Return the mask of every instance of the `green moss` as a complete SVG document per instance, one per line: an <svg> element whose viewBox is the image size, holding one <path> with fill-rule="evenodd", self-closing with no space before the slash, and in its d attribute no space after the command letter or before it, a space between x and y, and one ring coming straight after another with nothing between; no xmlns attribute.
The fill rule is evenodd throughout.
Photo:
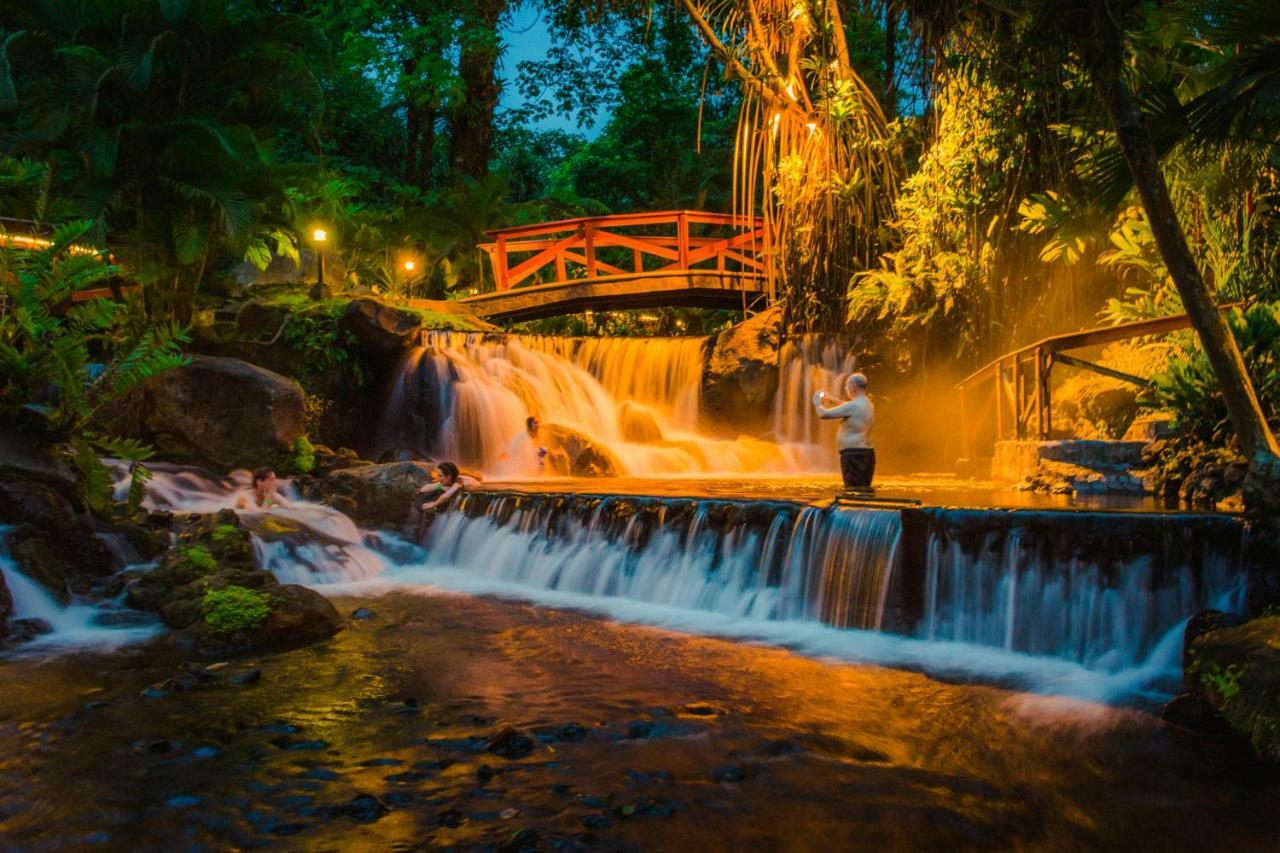
<svg viewBox="0 0 1280 853"><path fill-rule="evenodd" d="M195 576L202 576L217 569L217 561L211 552L203 545L185 545L176 547L176 555L173 563L174 567L188 574Z"/></svg>
<svg viewBox="0 0 1280 853"><path fill-rule="evenodd" d="M234 540L240 536L240 528L234 525L226 524L221 524L214 528L209 537L215 542L220 543Z"/></svg>
<svg viewBox="0 0 1280 853"><path fill-rule="evenodd" d="M294 441L292 446L293 456L290 464L293 473L309 474L315 469L315 448L306 435L301 435Z"/></svg>
<svg viewBox="0 0 1280 853"><path fill-rule="evenodd" d="M425 329L434 330L469 331L483 331L482 327L466 316L437 311L429 309L422 309L409 306L395 306L417 317Z"/></svg>
<svg viewBox="0 0 1280 853"><path fill-rule="evenodd" d="M266 593L240 586L232 585L220 589L206 591L203 598L204 621L210 630L219 633L232 633L254 629L260 626L270 614L272 605L271 597Z"/></svg>

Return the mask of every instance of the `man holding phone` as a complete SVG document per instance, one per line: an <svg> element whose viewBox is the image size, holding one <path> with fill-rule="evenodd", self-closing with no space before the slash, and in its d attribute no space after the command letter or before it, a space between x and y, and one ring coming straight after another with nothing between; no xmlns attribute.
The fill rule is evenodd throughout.
<svg viewBox="0 0 1280 853"><path fill-rule="evenodd" d="M867 378L863 373L857 372L848 377L844 384L844 391L849 400L841 401L828 396L825 391L817 391L812 401L818 417L822 419L842 419L837 438L837 446L840 454L841 470L845 486L854 489L869 489L874 475L876 459L870 436L875 418L875 407L866 394Z"/></svg>

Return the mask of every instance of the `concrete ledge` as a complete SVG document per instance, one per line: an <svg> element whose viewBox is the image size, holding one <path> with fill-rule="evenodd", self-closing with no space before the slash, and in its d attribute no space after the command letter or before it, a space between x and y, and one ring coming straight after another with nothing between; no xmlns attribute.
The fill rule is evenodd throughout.
<svg viewBox="0 0 1280 853"><path fill-rule="evenodd" d="M1139 467L1142 463L1142 452L1147 443L1143 441L1068 440L1045 441L1026 440L996 441L991 473L992 478L1016 482L1025 480L1039 469L1042 462L1064 463L1101 472L1112 472Z"/></svg>

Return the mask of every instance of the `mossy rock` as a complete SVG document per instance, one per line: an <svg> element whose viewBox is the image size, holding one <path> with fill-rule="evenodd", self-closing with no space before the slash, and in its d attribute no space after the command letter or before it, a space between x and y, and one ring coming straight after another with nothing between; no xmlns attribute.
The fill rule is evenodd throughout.
<svg viewBox="0 0 1280 853"><path fill-rule="evenodd" d="M264 592L240 587L226 587L219 596L206 594L203 600L203 618L188 629L187 638L199 654L207 658L218 658L260 651L293 648L329 638L346 624L331 603L323 596L311 589L294 585L277 585ZM269 612L263 614L264 605L269 607Z"/></svg>
<svg viewBox="0 0 1280 853"><path fill-rule="evenodd" d="M1189 691L1208 702L1230 727L1248 740L1259 757L1270 762L1280 763L1280 616L1266 616L1235 626L1209 630L1194 640L1187 656L1186 680Z"/></svg>

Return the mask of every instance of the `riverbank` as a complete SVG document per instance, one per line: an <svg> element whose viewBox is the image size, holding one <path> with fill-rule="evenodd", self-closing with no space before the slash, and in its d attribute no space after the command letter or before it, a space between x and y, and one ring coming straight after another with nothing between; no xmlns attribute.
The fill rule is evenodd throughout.
<svg viewBox="0 0 1280 853"><path fill-rule="evenodd" d="M104 849L168 849L177 839L219 847L272 843L288 848L405 843L642 849L1010 848L1264 849L1280 840L1276 780L1245 779L1226 755L1143 712L975 686L943 684L922 675L861 665L827 663L780 650L622 625L578 613L462 596L397 594L335 600L341 613L361 611L348 630L322 644L195 672L164 642L115 654L1 661L0 832L21 849L102 845Z"/></svg>

